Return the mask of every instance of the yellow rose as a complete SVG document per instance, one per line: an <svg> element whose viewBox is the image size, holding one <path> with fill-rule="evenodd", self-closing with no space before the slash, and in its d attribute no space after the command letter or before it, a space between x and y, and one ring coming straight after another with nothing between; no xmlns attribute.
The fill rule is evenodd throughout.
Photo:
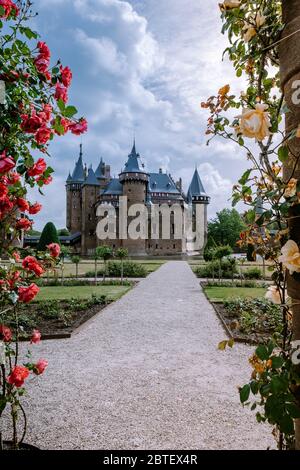
<svg viewBox="0 0 300 470"><path fill-rule="evenodd" d="M219 90L218 94L222 96L225 96L230 90L230 85L226 85L221 88Z"/></svg>
<svg viewBox="0 0 300 470"><path fill-rule="evenodd" d="M295 272L300 272L300 255L299 248L297 244L297 243L292 240L289 240L284 246L281 250L281 257L280 255L278 259L289 271L291 275Z"/></svg>
<svg viewBox="0 0 300 470"><path fill-rule="evenodd" d="M287 185L287 186L284 193L284 197L286 198L290 198L295 196L297 192L297 183L298 183L297 179L293 178L291 178Z"/></svg>
<svg viewBox="0 0 300 470"><path fill-rule="evenodd" d="M265 298L275 304L281 305L279 304L283 303L281 301L280 293L277 287L275 286L270 286L267 291Z"/></svg>
<svg viewBox="0 0 300 470"><path fill-rule="evenodd" d="M269 115L266 111L268 105L261 104L257 104L254 109L243 109L242 115L236 117L240 119L239 125L240 131L245 137L254 138L258 141L262 141L266 137L270 135L269 129L271 126Z"/></svg>
<svg viewBox="0 0 300 470"><path fill-rule="evenodd" d="M259 12L258 12L255 19L256 24L257 28L258 28L262 27L265 23L266 21L266 17Z"/></svg>
<svg viewBox="0 0 300 470"><path fill-rule="evenodd" d="M249 26L244 29L244 33L243 37L245 42L247 43L257 34L256 30L253 26Z"/></svg>
<svg viewBox="0 0 300 470"><path fill-rule="evenodd" d="M240 7L241 2L238 0L225 0L223 3L219 4L220 9L221 11L228 10Z"/></svg>

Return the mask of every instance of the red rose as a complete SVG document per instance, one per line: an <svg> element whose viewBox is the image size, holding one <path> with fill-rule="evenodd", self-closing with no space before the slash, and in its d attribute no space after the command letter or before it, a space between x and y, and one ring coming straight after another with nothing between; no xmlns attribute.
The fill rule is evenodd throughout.
<svg viewBox="0 0 300 470"><path fill-rule="evenodd" d="M38 115L34 113L29 118L28 115L23 115L21 116L22 120L21 127L24 132L30 133L34 133L40 128L42 124L42 120L41 119Z"/></svg>
<svg viewBox="0 0 300 470"><path fill-rule="evenodd" d="M41 176L35 180L37 181L35 182L41 182L45 185L46 185L50 184L53 180L52 176L44 177L45 176Z"/></svg>
<svg viewBox="0 0 300 470"><path fill-rule="evenodd" d="M20 175L18 173L14 172L8 175L8 179L7 184L14 184L20 181Z"/></svg>
<svg viewBox="0 0 300 470"><path fill-rule="evenodd" d="M9 14L15 14L13 15L17 16L19 12L19 8L10 0L0 0L0 5L4 10L4 14L0 15L0 18L7 18L11 15Z"/></svg>
<svg viewBox="0 0 300 470"><path fill-rule="evenodd" d="M14 205L10 200L8 197L3 197L5 198L0 199L0 218L2 218L6 213L11 211L13 209Z"/></svg>
<svg viewBox="0 0 300 470"><path fill-rule="evenodd" d="M26 218L19 218L21 219L17 220L16 227L17 230L22 230L26 231L30 230L30 229L32 225L32 221L31 221Z"/></svg>
<svg viewBox="0 0 300 470"><path fill-rule="evenodd" d="M8 189L6 185L0 182L0 201L6 198L6 197L8 193Z"/></svg>
<svg viewBox="0 0 300 470"><path fill-rule="evenodd" d="M16 203L19 208L22 212L28 211L29 209L29 205L27 201L23 198L17 198Z"/></svg>
<svg viewBox="0 0 300 470"><path fill-rule="evenodd" d="M26 367L22 366L15 366L12 371L10 375L7 378L7 382L12 385L14 385L18 388L23 386L25 380L29 375L29 371Z"/></svg>
<svg viewBox="0 0 300 470"><path fill-rule="evenodd" d="M38 293L40 289L39 288L36 284L32 283L30 286L26 287L19 287L18 291L19 299L20 302L28 303L32 301L36 296Z"/></svg>
<svg viewBox="0 0 300 470"><path fill-rule="evenodd" d="M47 245L48 250L49 248L50 253L53 258L57 258L60 254L61 249L59 244L55 243L50 243L52 244Z"/></svg>
<svg viewBox="0 0 300 470"><path fill-rule="evenodd" d="M40 55L43 55L45 59L47 59L49 60L51 56L50 50L46 43L41 41L39 41L37 45L37 46L39 49Z"/></svg>
<svg viewBox="0 0 300 470"><path fill-rule="evenodd" d="M4 325L0 325L0 339L5 342L10 342L12 339L12 332L9 327L8 327Z"/></svg>
<svg viewBox="0 0 300 470"><path fill-rule="evenodd" d="M7 172L14 168L16 164L14 159L10 156L8 156L6 155L6 151L5 151L1 154L0 155L0 174L6 173Z"/></svg>
<svg viewBox="0 0 300 470"><path fill-rule="evenodd" d="M39 330L35 329L34 329L32 333L31 340L31 344L38 344L41 340L41 334Z"/></svg>
<svg viewBox="0 0 300 470"><path fill-rule="evenodd" d="M86 119L82 119L77 123L73 123L69 125L69 128L73 134L78 135L79 135L87 131L87 123Z"/></svg>
<svg viewBox="0 0 300 470"><path fill-rule="evenodd" d="M44 104L43 109L38 115L41 119L41 120L45 122L49 122L51 118L53 109L51 105L49 104Z"/></svg>
<svg viewBox="0 0 300 470"><path fill-rule="evenodd" d="M34 366L33 372L37 375L41 375L45 370L48 365L48 361L44 359L40 359Z"/></svg>
<svg viewBox="0 0 300 470"><path fill-rule="evenodd" d="M61 83L57 83L56 86L55 94L54 96L56 100L57 100L61 99L65 104L68 100L68 97L67 88L63 85Z"/></svg>
<svg viewBox="0 0 300 470"><path fill-rule="evenodd" d="M19 281L20 277L20 273L19 271L15 271L11 276L9 280L8 281L10 289L14 289L16 282Z"/></svg>
<svg viewBox="0 0 300 470"><path fill-rule="evenodd" d="M42 55L39 55L34 61L35 66L38 72L42 74L44 74L48 71L49 65L49 60L45 59Z"/></svg>
<svg viewBox="0 0 300 470"><path fill-rule="evenodd" d="M47 165L44 159L43 158L39 158L36 163L32 167L27 170L27 174L32 177L37 176L43 174L47 167Z"/></svg>
<svg viewBox="0 0 300 470"><path fill-rule="evenodd" d="M35 135L36 142L40 145L45 144L49 141L50 138L52 133L51 129L47 128L46 126L42 126L37 132Z"/></svg>
<svg viewBox="0 0 300 470"><path fill-rule="evenodd" d="M28 256L23 260L22 265L25 270L34 272L37 276L41 276L44 272L44 270L35 257L31 256Z"/></svg>
<svg viewBox="0 0 300 470"><path fill-rule="evenodd" d="M72 72L70 68L66 66L66 67L63 68L61 65L60 69L61 73L62 82L65 87L69 87L71 83L72 77Z"/></svg>
<svg viewBox="0 0 300 470"><path fill-rule="evenodd" d="M38 213L42 209L42 205L37 202L35 203L36 204L30 205L29 209L29 213L30 215L34 215Z"/></svg>

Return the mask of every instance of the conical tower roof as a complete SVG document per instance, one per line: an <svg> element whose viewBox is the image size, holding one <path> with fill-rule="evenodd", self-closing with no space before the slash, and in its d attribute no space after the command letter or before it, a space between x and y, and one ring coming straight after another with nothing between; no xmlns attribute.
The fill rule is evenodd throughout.
<svg viewBox="0 0 300 470"><path fill-rule="evenodd" d="M188 192L188 199L190 202L195 198L201 197L208 198L207 194L206 193L200 177L198 171L196 167Z"/></svg>
<svg viewBox="0 0 300 470"><path fill-rule="evenodd" d="M99 184L99 183L96 176L94 171L93 170L92 165L91 165L88 170L88 174L86 179L84 183L84 185L94 185L98 186Z"/></svg>
<svg viewBox="0 0 300 470"><path fill-rule="evenodd" d="M72 175L72 180L75 182L84 182L85 180L85 174L82 156L83 156L82 148L82 144L80 144L80 152L78 160L76 163L75 168Z"/></svg>
<svg viewBox="0 0 300 470"><path fill-rule="evenodd" d="M125 165L124 172L141 173L145 173L144 169L140 167L140 164L139 159L140 155L136 152L136 148L135 139L134 141L131 153L128 155L128 159Z"/></svg>

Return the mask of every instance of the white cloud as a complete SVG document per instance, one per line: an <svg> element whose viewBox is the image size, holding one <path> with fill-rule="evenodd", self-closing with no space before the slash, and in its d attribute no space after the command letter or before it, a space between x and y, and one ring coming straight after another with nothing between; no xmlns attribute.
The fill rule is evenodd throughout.
<svg viewBox="0 0 300 470"><path fill-rule="evenodd" d="M69 99L89 120L89 132L83 138L85 160L96 165L101 155L112 167L112 173L118 174L130 149L134 132L136 134L138 149L147 163L149 170L155 171L160 167L173 174L175 178L182 176L187 190L196 163L206 189L212 199L209 211L211 215L225 206L230 195L232 185L245 166L241 152L232 144L216 140L207 148L205 132L207 113L200 109L200 102L230 81L238 92L242 89L229 64L221 62L222 51L227 43L219 31L221 26L217 3L210 0L146 0L120 1L116 0L39 0L40 14L37 21L38 28L52 49L54 57L58 56L73 69L74 77ZM64 198L64 179L73 167L78 154L79 139L72 135L54 142L51 149L54 157L51 163L58 175L52 189L47 189L44 215L38 216L38 227L42 226L51 216L60 227L63 223L62 202Z"/></svg>

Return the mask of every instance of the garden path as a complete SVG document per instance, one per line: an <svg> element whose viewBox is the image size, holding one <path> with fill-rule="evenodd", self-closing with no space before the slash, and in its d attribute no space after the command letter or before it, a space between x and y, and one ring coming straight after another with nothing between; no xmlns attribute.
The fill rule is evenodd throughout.
<svg viewBox="0 0 300 470"><path fill-rule="evenodd" d="M49 359L49 366L44 376L34 380L35 384L29 384L28 413L29 427L27 441L49 449L265 449L270 445L274 446L269 429L256 423L254 413L243 409L239 403L237 387L248 380L250 373L248 358L253 348L239 344L232 349L222 352L217 349L219 341L226 339L226 335L212 308L200 288L199 283L187 263L182 261L173 261L167 263L146 278L118 301L112 304L83 326L70 339L46 341L35 347L33 353L36 358L43 357Z"/></svg>

